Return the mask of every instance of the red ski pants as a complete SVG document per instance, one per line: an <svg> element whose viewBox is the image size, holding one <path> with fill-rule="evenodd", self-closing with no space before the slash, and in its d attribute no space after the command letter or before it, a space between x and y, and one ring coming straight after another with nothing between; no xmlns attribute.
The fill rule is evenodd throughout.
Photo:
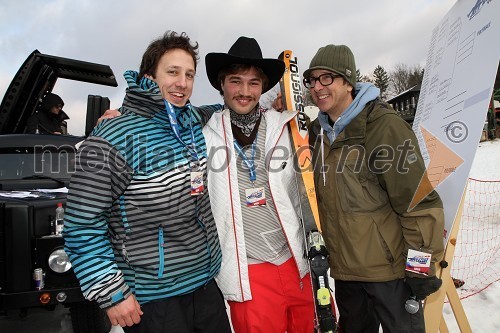
<svg viewBox="0 0 500 333"><path fill-rule="evenodd" d="M293 257L286 262L279 266L267 263L249 265L249 276L252 295L252 300L241 302L229 302L232 323L235 333L312 333L314 328L314 304L309 273L302 280L302 288Z"/></svg>

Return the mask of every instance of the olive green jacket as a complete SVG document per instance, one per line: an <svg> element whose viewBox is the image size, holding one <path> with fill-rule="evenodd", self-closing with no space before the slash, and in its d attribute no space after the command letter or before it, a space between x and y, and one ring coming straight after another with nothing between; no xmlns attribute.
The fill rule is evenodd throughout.
<svg viewBox="0 0 500 333"><path fill-rule="evenodd" d="M322 163L320 125L317 119L311 123L310 138L313 149L314 174L323 236L330 254L331 276L336 279L350 281L383 282L405 277L406 252L409 248L432 253L431 275L435 274L434 265L442 259L444 248L443 236L444 228L444 216L441 199L435 191L430 194L413 209L408 211L409 206L419 182L424 174L425 168L416 137L408 124L398 116L388 104L376 100L367 104L363 110L344 128L331 145L326 135L324 135L324 163ZM320 172L323 164L325 173Z"/></svg>

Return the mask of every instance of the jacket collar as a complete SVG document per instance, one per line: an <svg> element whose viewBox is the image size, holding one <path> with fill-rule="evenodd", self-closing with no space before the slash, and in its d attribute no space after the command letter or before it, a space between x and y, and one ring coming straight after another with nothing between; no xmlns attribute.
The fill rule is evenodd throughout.
<svg viewBox="0 0 500 333"><path fill-rule="evenodd" d="M324 136L324 141L331 149L341 147L344 145L349 145L364 144L366 135L366 127L368 115L368 111L372 108L375 101L370 101L365 107L356 117L352 119L348 125L338 134L336 139L332 145L327 135ZM316 137L320 136L321 126L317 118L312 124L311 129Z"/></svg>

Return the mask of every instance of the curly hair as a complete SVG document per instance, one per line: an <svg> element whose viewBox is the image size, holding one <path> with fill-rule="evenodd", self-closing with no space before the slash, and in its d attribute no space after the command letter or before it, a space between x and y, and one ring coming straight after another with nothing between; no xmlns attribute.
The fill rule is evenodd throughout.
<svg viewBox="0 0 500 333"><path fill-rule="evenodd" d="M151 42L143 55L139 73L139 77L143 77L145 75L149 75L154 76L160 59L163 55L166 52L173 49L182 49L191 55L194 62L195 70L199 59L198 54L198 43L196 42L192 43L187 34L183 31L180 35L174 31L169 30L161 37Z"/></svg>

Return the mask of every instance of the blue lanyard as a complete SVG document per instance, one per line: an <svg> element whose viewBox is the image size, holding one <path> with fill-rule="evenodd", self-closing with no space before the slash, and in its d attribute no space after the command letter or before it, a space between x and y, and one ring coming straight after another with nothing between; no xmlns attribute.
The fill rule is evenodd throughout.
<svg viewBox="0 0 500 333"><path fill-rule="evenodd" d="M165 108L173 131L178 141L188 149L191 155L195 160L199 161L199 157L196 150L196 144L193 130L192 125L192 118L190 114L190 123L191 145L186 144L181 137L179 128L176 115L172 106L167 100L164 100ZM190 103L186 106L191 110Z"/></svg>
<svg viewBox="0 0 500 333"><path fill-rule="evenodd" d="M248 160L247 156L246 156L241 147L235 140L234 142L234 146L238 153L241 158L248 168L249 169L249 173L250 181L254 184L256 180L255 156L257 137L257 135L252 145L251 160Z"/></svg>

